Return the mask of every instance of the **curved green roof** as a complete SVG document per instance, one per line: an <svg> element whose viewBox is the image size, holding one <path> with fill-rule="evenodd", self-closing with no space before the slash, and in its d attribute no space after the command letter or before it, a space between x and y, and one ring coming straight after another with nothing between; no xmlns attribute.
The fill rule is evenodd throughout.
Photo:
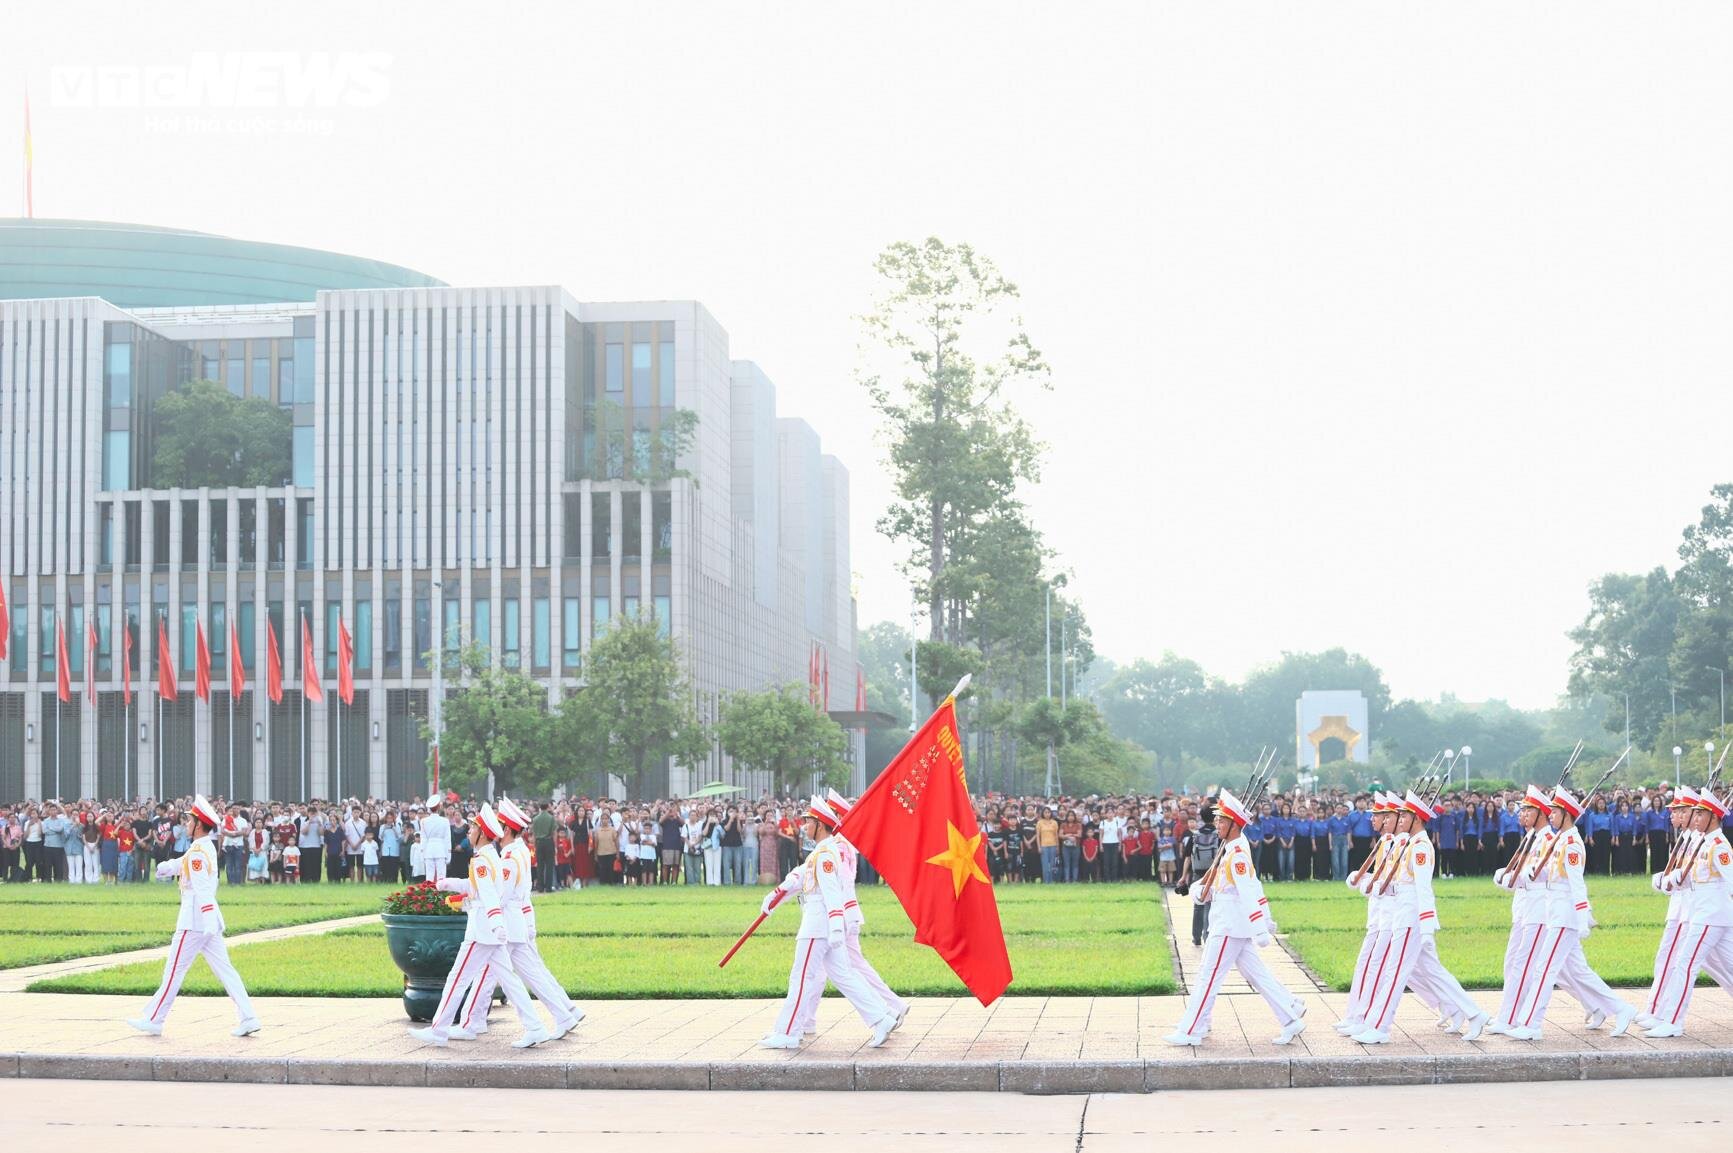
<svg viewBox="0 0 1733 1153"><path fill-rule="evenodd" d="M0 218L0 300L97 296L121 308L310 302L319 290L443 286L444 282L412 270L378 261L314 249L241 240L187 230L107 222Z"/></svg>

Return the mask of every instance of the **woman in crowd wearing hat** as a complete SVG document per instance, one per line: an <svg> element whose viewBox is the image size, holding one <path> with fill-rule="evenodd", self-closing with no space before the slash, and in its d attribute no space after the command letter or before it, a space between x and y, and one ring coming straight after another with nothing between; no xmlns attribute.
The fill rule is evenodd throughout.
<svg viewBox="0 0 1733 1153"><path fill-rule="evenodd" d="M1274 1043L1285 1045L1304 1030L1305 1005L1278 982L1251 947L1263 948L1272 943L1266 898L1257 875L1257 867L1242 832L1252 817L1243 804L1224 787L1218 798L1216 824L1222 843L1208 874L1191 891L1196 900L1210 905L1208 934L1199 970L1207 975L1205 982L1189 999L1179 1027L1164 1039L1172 1045L1200 1046L1209 1031L1213 1004L1226 971L1237 967L1243 978L1270 1006L1283 1028Z"/></svg>
<svg viewBox="0 0 1733 1153"><path fill-rule="evenodd" d="M159 1036L189 967L201 954L235 1005L239 1022L232 1033L239 1038L257 1032L260 1026L240 976L230 962L223 937L224 923L216 898L219 854L213 839L220 817L204 796L197 795L184 818L191 841L183 856L165 861L155 869L158 880L176 877L180 892L180 909L173 943L166 962L162 983L147 1005L145 1015L127 1021L134 1029Z"/></svg>
<svg viewBox="0 0 1733 1153"><path fill-rule="evenodd" d="M528 991L514 970L505 947L509 939L501 889L507 880L496 844L504 829L491 804L485 802L471 823L468 837L474 847L466 880L445 878L439 888L463 894L467 920L465 936L447 979L437 1011L429 1026L409 1029L409 1034L419 1041L441 1047L448 1043L454 1018L462 1004L461 993L473 983L484 983L493 974L518 1016L525 1032L511 1044L518 1049L533 1046L551 1039L534 1010Z"/></svg>
<svg viewBox="0 0 1733 1153"><path fill-rule="evenodd" d="M770 914L784 895L794 894L803 908L787 994L771 1032L758 1042L764 1048L797 1049L801 1043L803 1023L813 1018L827 979L842 993L873 1033L868 1046L880 1048L900 1018L856 969L847 947L848 896L844 881L845 867L833 834L841 819L826 802L814 796L802 819L803 832L816 845L806 859L763 899L762 912Z"/></svg>
<svg viewBox="0 0 1733 1153"><path fill-rule="evenodd" d="M1698 975L1705 970L1725 989L1733 986L1733 957L1730 953L1729 929L1733 927L1733 849L1720 826L1729 809L1707 787L1695 796L1691 829L1697 837L1685 847L1680 864L1661 878L1664 891L1684 893L1683 925L1666 971L1657 1005L1644 1019L1650 1023L1644 1035L1652 1039L1681 1037Z"/></svg>

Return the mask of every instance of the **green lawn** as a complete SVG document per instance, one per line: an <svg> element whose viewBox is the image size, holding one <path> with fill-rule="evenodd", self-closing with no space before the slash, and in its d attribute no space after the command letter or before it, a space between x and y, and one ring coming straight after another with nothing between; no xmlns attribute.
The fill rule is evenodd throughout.
<svg viewBox="0 0 1733 1153"><path fill-rule="evenodd" d="M537 899L539 946L554 973L579 998L767 997L784 993L799 913L780 909L724 970L715 964L757 914L761 889L672 888L629 891L602 888ZM1015 977L1010 995L1140 994L1173 992L1172 962L1157 890L1143 886L1044 889L1033 886L1001 888L999 900ZM230 951L253 993L263 995L396 996L403 980L389 959L380 926L364 926L321 936L237 947ZM908 920L888 889L862 889L869 958L892 986L911 995L958 995L965 990L932 950L913 944ZM161 964L141 964L36 983L31 991L149 994L160 980ZM184 988L189 994L221 995L205 966L196 965Z"/></svg>
<svg viewBox="0 0 1733 1153"><path fill-rule="evenodd" d="M171 884L96 886L60 885L0 885L0 970L165 944L173 930L179 903L178 888ZM340 886L223 888L219 890L225 921L232 934L376 912L386 888Z"/></svg>
<svg viewBox="0 0 1733 1153"><path fill-rule="evenodd" d="M1337 990L1347 990L1365 930L1366 899L1341 884L1275 885L1266 888L1280 930L1286 933L1287 943L1321 979ZM1654 952L1663 927L1666 902L1651 890L1646 876L1591 879L1590 896L1598 925L1584 945L1589 964L1611 985L1645 987L1650 983ZM1511 895L1484 878L1437 880L1440 959L1467 988L1496 989L1503 985L1503 958L1510 927Z"/></svg>

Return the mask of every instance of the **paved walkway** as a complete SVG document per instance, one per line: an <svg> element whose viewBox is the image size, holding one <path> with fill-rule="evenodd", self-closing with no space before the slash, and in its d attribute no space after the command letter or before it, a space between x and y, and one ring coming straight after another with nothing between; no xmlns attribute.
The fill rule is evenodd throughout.
<svg viewBox="0 0 1733 1153"><path fill-rule="evenodd" d="M1164 893L1170 930L1170 938L1181 987L1188 991L1200 963L1202 948L1193 944L1190 935L1194 902L1189 896L1181 896L1168 889ZM1325 987L1316 981L1287 948L1278 922L1274 927L1279 947L1262 950L1260 956L1275 977L1286 987L1298 993L1326 992ZM1221 995L1257 997L1236 970L1221 982Z"/></svg>
<svg viewBox="0 0 1733 1153"><path fill-rule="evenodd" d="M26 967L0 970L0 993L21 992L35 981L94 971L135 962L162 961L166 959L168 944L163 946L61 961ZM351 917L327 920L233 935L226 938L230 947L325 933L345 927L378 923L378 914L370 913Z"/></svg>

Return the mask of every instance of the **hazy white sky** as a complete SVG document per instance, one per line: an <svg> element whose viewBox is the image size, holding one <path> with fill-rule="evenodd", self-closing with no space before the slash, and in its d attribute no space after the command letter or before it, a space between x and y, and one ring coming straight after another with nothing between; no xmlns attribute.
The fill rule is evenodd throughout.
<svg viewBox="0 0 1733 1153"><path fill-rule="evenodd" d="M1024 287L1028 327L1054 366L1055 392L1026 406L1052 446L1036 517L1076 576L1102 651L1119 660L1172 648L1234 678L1282 650L1347 645L1382 664L1396 694L1551 703L1594 575L1672 563L1680 529L1730 473L1733 276L1733 8L1721 3L919 4L325 4L30 4L9 9L0 68L15 108L28 79L34 106L37 214L176 225L378 256L461 284L562 282L580 299L698 297L777 383L782 410L806 417L853 472L854 548L863 623L906 613L895 550L871 529L888 493L866 403L852 382L858 316L871 297L871 258L888 240L933 235L975 243ZM270 82L180 107L143 107L54 85L91 67L181 68L284 51L309 68L326 52L343 78L329 107ZM0 148L19 156L20 116L0 116ZM174 71L154 78L152 104L175 101Z"/></svg>

